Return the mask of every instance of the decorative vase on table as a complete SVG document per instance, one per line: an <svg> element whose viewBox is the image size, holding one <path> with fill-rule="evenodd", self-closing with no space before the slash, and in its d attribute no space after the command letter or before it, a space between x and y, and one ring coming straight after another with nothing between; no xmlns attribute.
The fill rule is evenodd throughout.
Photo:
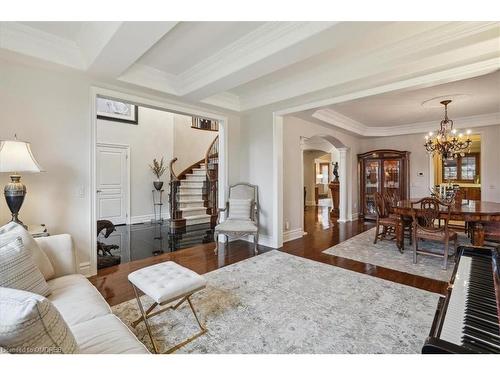
<svg viewBox="0 0 500 375"><path fill-rule="evenodd" d="M154 188L158 191L160 191L162 189L164 182L159 180L155 181L153 181Z"/></svg>

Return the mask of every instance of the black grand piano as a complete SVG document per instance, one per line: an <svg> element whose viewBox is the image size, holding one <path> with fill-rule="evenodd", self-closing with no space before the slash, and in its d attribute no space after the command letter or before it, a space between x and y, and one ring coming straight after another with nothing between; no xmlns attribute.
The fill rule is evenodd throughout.
<svg viewBox="0 0 500 375"><path fill-rule="evenodd" d="M474 247L460 247L458 253L459 257L452 276L446 297L440 298L430 334L421 350L425 354L444 353L470 354L477 353L500 353L500 261L499 250Z"/></svg>

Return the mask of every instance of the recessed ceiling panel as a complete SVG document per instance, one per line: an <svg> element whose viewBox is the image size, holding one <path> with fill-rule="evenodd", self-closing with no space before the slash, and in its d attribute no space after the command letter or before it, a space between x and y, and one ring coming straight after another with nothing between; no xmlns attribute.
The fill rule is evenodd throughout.
<svg viewBox="0 0 500 375"><path fill-rule="evenodd" d="M181 22L158 42L140 59L139 63L156 68L167 73L176 75L181 73L212 55L224 47L240 38L265 23L263 22Z"/></svg>

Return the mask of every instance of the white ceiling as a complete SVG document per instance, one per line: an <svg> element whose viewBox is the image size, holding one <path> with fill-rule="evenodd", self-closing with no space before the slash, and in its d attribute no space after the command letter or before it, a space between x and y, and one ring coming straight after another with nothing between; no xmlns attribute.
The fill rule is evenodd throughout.
<svg viewBox="0 0 500 375"><path fill-rule="evenodd" d="M216 110L243 112L266 106L287 114L298 113L358 135L386 135L400 127L402 132L408 132L404 124L430 121L440 117L440 109L421 108L420 103L431 96L461 93L470 94L470 101L450 108L450 115L458 117L482 115L481 121L474 122L483 125L492 121L492 113L500 112L493 104L498 102L498 74L493 81L483 76L500 68L500 22L163 22L114 22L0 22L0 58L36 59L85 72L108 82L132 87L190 103L207 106Z"/></svg>

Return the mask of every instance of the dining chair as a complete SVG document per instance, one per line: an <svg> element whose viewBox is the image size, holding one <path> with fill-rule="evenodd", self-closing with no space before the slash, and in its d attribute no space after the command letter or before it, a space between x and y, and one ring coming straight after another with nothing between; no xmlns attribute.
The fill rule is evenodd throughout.
<svg viewBox="0 0 500 375"><path fill-rule="evenodd" d="M396 219L400 221L401 229L403 233L403 236L409 239L409 244L412 245L413 240L412 231L412 218L407 216L402 216L395 213L394 207L396 207L399 201L399 195L395 192L386 191L383 195L386 204L386 208L389 212L389 216Z"/></svg>
<svg viewBox="0 0 500 375"><path fill-rule="evenodd" d="M400 220L393 216L391 217L387 207L386 201L381 193L377 192L374 195L374 200L376 216L376 231L375 235L374 244L376 244L378 240L395 240L398 238L400 227ZM380 227L382 227L382 231L380 231ZM402 252L402 249L399 250Z"/></svg>
<svg viewBox="0 0 500 375"><path fill-rule="evenodd" d="M449 228L449 224L451 212L451 204L443 202L433 197L428 197L412 203L413 233L413 262L417 264L417 255L422 254L434 256L443 257L442 269L446 270L449 255L449 242L454 240L454 254L456 254L457 248L457 241L458 237L457 233ZM444 243L444 249L442 253L423 248L419 248L419 240L424 240L435 241ZM443 225L436 224L441 217ZM444 217L440 214L444 211L445 213Z"/></svg>

